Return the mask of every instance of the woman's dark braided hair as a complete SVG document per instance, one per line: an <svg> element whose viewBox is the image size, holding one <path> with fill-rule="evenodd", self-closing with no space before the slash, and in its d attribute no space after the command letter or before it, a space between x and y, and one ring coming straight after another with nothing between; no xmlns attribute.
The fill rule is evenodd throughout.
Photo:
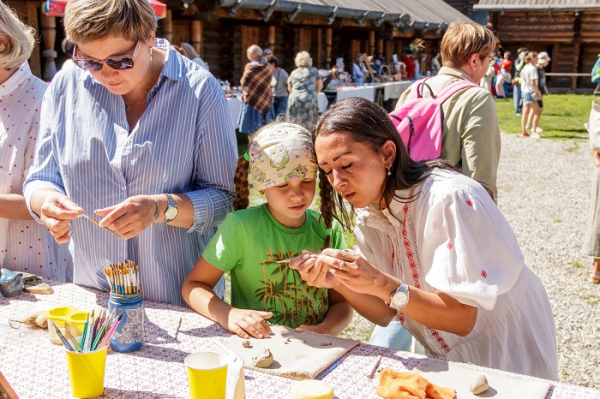
<svg viewBox="0 0 600 399"><path fill-rule="evenodd" d="M248 178L249 162L244 156L238 157L236 172L234 177L235 191L235 198L233 204L234 210L247 209L249 202L249 189Z"/></svg>
<svg viewBox="0 0 600 399"><path fill-rule="evenodd" d="M350 135L353 141L367 145L376 153L381 152L383 144L390 139L396 146L396 156L390 169L391 175L386 178L382 196L387 207L393 199L403 202L411 202L418 196L420 192L406 198L398 196L396 192L414 187L426 179L434 168L441 168L456 171L456 169L443 160L439 159L423 162L418 162L411 159L395 127L384 109L371 101L361 98L354 97L337 102L324 113L319 118L313 131L313 138L314 142L320 136L325 136L340 132ZM344 201L342 196L334 191L327 177L321 170L320 177L321 212L325 220L335 218L339 221L346 230L352 230L354 223L354 207Z"/></svg>

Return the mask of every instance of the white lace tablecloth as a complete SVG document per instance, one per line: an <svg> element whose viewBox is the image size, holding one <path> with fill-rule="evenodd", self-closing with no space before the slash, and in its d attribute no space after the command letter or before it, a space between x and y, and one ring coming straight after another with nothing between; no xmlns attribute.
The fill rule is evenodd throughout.
<svg viewBox="0 0 600 399"><path fill-rule="evenodd" d="M230 335L221 327L190 310L157 302L145 301L145 328L144 345L140 351L127 354L116 353L109 349L106 367L104 398L185 398L189 396L187 378L183 360L188 354L204 350L218 350L214 343L217 338ZM0 297L0 370L21 399L34 398L71 398L64 348L49 343L47 331L24 326L13 330L8 324L9 319L19 318L32 310L60 306L73 306L85 310L107 308L108 293L67 284L54 285L55 293L51 295L37 295L25 294L11 298ZM333 386L336 399L378 398L376 391L378 379L366 378L378 354L383 356L380 367L391 367L397 370L411 370L424 358L410 354L365 344L361 344L343 356L342 362L322 379ZM288 398L293 380L245 370L246 398L268 399ZM547 398L591 399L600 397L600 391L564 384L557 384L549 392Z"/></svg>

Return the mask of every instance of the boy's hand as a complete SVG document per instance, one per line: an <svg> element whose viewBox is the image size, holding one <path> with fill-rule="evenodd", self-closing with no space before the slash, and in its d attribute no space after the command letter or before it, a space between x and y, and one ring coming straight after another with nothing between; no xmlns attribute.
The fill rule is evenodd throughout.
<svg viewBox="0 0 600 399"><path fill-rule="evenodd" d="M272 312L259 311L253 310L233 308L229 313L226 325L222 325L222 327L242 338L249 338L250 336L261 339L269 336L272 332L266 320L273 316Z"/></svg>

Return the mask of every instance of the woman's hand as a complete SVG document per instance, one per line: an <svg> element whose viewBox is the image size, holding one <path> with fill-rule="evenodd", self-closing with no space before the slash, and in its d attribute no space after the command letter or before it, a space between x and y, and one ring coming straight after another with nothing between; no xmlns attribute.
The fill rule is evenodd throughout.
<svg viewBox="0 0 600 399"><path fill-rule="evenodd" d="M38 190L33 196L44 195L40 209L39 216L41 220L54 237L57 243L61 244L69 241L70 237L70 232L69 221L75 219L83 213L83 209L73 202L66 196L53 190L41 192L43 190ZM35 200L32 197L32 202Z"/></svg>
<svg viewBox="0 0 600 399"><path fill-rule="evenodd" d="M329 267L324 263L319 261L315 254L305 250L302 255L291 260L289 264L290 268L297 270L304 281L310 286L322 288L334 288L336 281L334 275L329 271Z"/></svg>
<svg viewBox="0 0 600 399"><path fill-rule="evenodd" d="M373 295L376 287L382 287L387 283L385 274L366 260L360 256L347 251L328 248L319 255L317 259L320 264L326 265L336 281L343 285L354 292Z"/></svg>
<svg viewBox="0 0 600 399"><path fill-rule="evenodd" d="M594 160L595 166L598 168L600 168L600 153L595 150L592 150L592 152Z"/></svg>
<svg viewBox="0 0 600 399"><path fill-rule="evenodd" d="M125 239L129 239L138 235L151 225L156 219L154 215L156 210L155 202L151 196L146 195L132 196L119 204L95 211L96 214L104 217L100 222L100 226L112 229Z"/></svg>
<svg viewBox="0 0 600 399"><path fill-rule="evenodd" d="M227 317L226 323L221 323L222 327L242 338L249 338L250 336L261 339L266 338L272 333L270 328L266 320L272 317L272 312L259 311L246 309L232 308Z"/></svg>

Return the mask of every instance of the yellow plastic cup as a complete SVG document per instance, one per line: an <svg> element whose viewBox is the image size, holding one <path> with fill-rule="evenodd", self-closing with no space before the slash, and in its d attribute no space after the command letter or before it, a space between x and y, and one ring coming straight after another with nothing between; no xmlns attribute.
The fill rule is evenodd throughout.
<svg viewBox="0 0 600 399"><path fill-rule="evenodd" d="M46 314L48 321L48 326L50 342L56 345L62 345L62 342L56 333L56 327L58 327L62 334L65 335L66 325L65 323L68 323L69 331L73 336L77 337L81 336L84 324L88 313L72 307L59 307L48 310Z"/></svg>
<svg viewBox="0 0 600 399"><path fill-rule="evenodd" d="M190 395L190 399L195 399L199 398L206 399L224 399L226 390L227 370L229 359L227 355L217 352L198 352L187 356L184 362L186 366L188 376Z"/></svg>
<svg viewBox="0 0 600 399"><path fill-rule="evenodd" d="M104 390L104 382L106 358L108 346L93 352L84 352L86 353L73 352L65 349L72 395L79 398L90 398L102 395Z"/></svg>

